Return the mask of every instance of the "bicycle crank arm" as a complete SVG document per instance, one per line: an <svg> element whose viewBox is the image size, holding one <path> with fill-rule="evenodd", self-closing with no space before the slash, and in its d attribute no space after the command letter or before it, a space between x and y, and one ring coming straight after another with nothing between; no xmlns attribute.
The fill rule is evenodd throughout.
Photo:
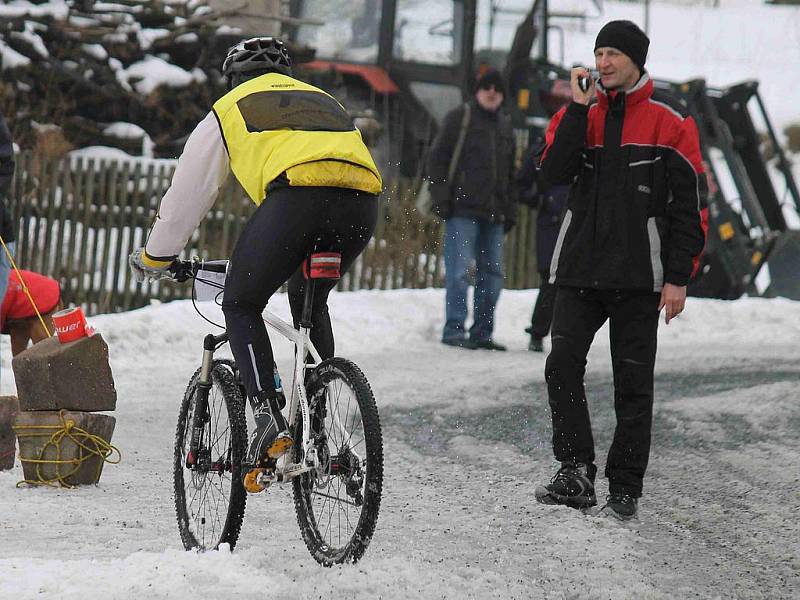
<svg viewBox="0 0 800 600"><path fill-rule="evenodd" d="M243 483L246 490L251 493L258 493L277 483L279 484L286 483L295 477L303 473L310 471L313 467L295 463L287 466L281 469L276 470L261 468L253 469L245 475Z"/></svg>

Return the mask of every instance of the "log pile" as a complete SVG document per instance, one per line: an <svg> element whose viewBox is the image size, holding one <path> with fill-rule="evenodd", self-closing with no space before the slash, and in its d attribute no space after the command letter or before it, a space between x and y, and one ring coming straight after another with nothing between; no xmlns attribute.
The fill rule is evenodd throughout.
<svg viewBox="0 0 800 600"><path fill-rule="evenodd" d="M72 148L100 145L117 147L133 155L148 154L157 157L173 157L179 154L191 129L206 115L214 100L226 91L219 71L227 49L243 37L239 30L223 25L228 11L214 11L199 0L135 0L46 2L39 0L0 7L0 50L3 62L0 89L0 108L10 125L14 139L21 148L35 148L46 154L58 154ZM235 1L231 3L230 13L237 9Z"/></svg>

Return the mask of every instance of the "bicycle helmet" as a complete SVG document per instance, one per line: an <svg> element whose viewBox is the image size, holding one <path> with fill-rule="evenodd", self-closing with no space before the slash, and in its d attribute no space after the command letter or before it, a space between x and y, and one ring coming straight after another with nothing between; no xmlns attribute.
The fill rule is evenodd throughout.
<svg viewBox="0 0 800 600"><path fill-rule="evenodd" d="M269 37L254 37L240 42L229 49L222 67L222 72L231 87L253 77L269 72L275 72L290 76L292 73L290 57L283 42L275 38Z"/></svg>

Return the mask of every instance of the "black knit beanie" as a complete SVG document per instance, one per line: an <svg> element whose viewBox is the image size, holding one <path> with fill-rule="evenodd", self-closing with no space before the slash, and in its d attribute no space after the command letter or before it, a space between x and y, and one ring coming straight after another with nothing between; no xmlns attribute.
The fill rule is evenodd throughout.
<svg viewBox="0 0 800 600"><path fill-rule="evenodd" d="M476 80L476 91L481 88L488 89L488 85L494 85L497 92L502 93L505 97L506 93L505 85L502 74L497 69L489 68Z"/></svg>
<svg viewBox="0 0 800 600"><path fill-rule="evenodd" d="M650 41L646 34L633 22L625 20L617 20L607 23L598 33L595 44L595 49L602 47L611 47L617 49L629 57L639 68L643 73Z"/></svg>

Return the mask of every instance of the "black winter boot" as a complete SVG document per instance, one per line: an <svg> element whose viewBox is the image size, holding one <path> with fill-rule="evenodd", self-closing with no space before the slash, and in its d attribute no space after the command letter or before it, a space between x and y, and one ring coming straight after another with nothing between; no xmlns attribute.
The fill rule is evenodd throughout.
<svg viewBox="0 0 800 600"><path fill-rule="evenodd" d="M578 509L589 508L597 504L594 486L594 479L596 472L596 466L579 463L564 462L549 485L543 485L535 487L535 496L537 501L543 504L554 505L563 505Z"/></svg>
<svg viewBox="0 0 800 600"><path fill-rule="evenodd" d="M614 493L608 495L604 509L608 509L608 514L620 520L625 521L635 519L638 513L638 499L623 493Z"/></svg>
<svg viewBox="0 0 800 600"><path fill-rule="evenodd" d="M529 343L528 350L534 352L544 352L543 339L532 334Z"/></svg>

